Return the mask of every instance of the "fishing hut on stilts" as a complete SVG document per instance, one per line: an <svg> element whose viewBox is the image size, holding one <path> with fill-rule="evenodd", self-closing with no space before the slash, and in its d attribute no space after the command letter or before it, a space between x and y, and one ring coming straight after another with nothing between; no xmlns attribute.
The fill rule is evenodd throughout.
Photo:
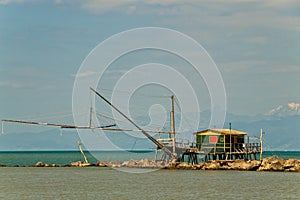
<svg viewBox="0 0 300 200"><path fill-rule="evenodd" d="M5 119L2 119L2 134L3 132L3 122L9 122L44 126L58 127L62 129L85 129L111 131L125 131L140 132L148 139L155 144L155 161L162 161L166 163L170 162L174 163L179 162L187 162L192 164L196 164L200 161L219 160L233 160L238 159L253 160L258 159L258 154L261 161L262 159L262 138L263 132L260 133L259 142L250 143L250 137L244 132L231 129L231 122L229 129L208 129L193 133L195 137L195 142L191 143L189 142L178 142L175 137L178 133L175 129L175 115L174 106L175 98L172 94L171 99L170 124L170 131L154 130L144 130L136 123L117 108L103 96L93 88L90 88L91 93L93 92L134 126L138 130L128 130L117 128L115 128L116 124L111 124L104 126L96 127L92 126L92 114L93 110L90 106L89 113L89 118L90 117L88 125L84 126L71 125L67 124L51 123L29 121ZM80 142L78 142L79 149L83 156L85 163L88 163ZM151 136L149 133L157 133L156 137ZM159 160L158 153L162 156Z"/></svg>
<svg viewBox="0 0 300 200"><path fill-rule="evenodd" d="M261 129L259 138L251 138L255 142L250 142L250 138L247 134L246 132L239 131L231 129L231 122L229 129L209 129L197 132L194 133L196 142L195 146L198 150L197 154L198 154L202 157L204 161L215 160L234 160L238 159L251 160L258 160L258 159L262 160L262 137L263 133Z"/></svg>

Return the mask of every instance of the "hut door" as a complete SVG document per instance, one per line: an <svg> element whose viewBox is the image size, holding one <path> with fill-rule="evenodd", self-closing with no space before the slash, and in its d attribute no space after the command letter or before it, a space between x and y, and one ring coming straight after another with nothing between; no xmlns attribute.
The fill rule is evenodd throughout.
<svg viewBox="0 0 300 200"><path fill-rule="evenodd" d="M234 138L234 139L233 143L237 143L237 136L232 137Z"/></svg>

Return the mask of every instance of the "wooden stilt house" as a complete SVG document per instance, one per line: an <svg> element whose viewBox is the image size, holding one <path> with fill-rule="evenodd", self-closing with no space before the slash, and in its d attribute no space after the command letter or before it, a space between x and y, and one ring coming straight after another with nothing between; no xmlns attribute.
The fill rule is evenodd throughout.
<svg viewBox="0 0 300 200"><path fill-rule="evenodd" d="M256 159L256 154L259 153L260 149L259 143L251 143L245 141L246 132L228 129L208 129L198 132L194 133L196 141L196 146L200 154L202 154L206 156L205 160L224 160L245 159L249 159L248 155L250 155L250 159Z"/></svg>

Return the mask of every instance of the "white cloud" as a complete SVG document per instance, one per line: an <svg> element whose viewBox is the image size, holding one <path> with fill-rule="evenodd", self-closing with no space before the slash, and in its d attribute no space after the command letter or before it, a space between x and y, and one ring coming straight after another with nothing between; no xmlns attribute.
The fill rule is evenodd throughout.
<svg viewBox="0 0 300 200"><path fill-rule="evenodd" d="M82 5L82 8L86 9L95 13L99 13L115 11L124 12L126 13L126 9L131 7L138 7L142 10L139 14L153 12L152 14L167 13L175 13L174 11L177 11L177 14L184 14L184 12L190 12L189 7L195 9L197 13L201 15L204 12L211 11L217 8L217 10L223 10L227 7L233 9L235 9L231 6L239 6L249 8L251 11L251 6L255 6L259 9L265 10L269 8L279 10L282 8L300 6L300 2L296 0L267 0L263 1L259 0L206 0L202 1L186 0L185 1L179 0L170 0L166 1L158 0L121 0L123 1L115 0L87 0L83 1L74 1ZM208 10L199 10L198 7L206 7ZM68 0L59 0L66 2L75 2ZM245 12L249 9L244 9ZM151 10L151 5L153 7ZM169 12L172 10L173 12Z"/></svg>
<svg viewBox="0 0 300 200"><path fill-rule="evenodd" d="M117 1L113 0L109 1L105 0L88 0L83 2L82 3L82 8L93 12L100 13L113 10L113 9L120 8L118 7L129 5L136 2L136 0L127 0Z"/></svg>
<svg viewBox="0 0 300 200"><path fill-rule="evenodd" d="M117 13L144 15L148 14L162 16L170 16L170 18L165 19L161 19L156 23L161 26L170 25L195 26L196 23L197 26L206 25L233 28L266 27L271 27L277 29L283 29L296 31L300 31L300 16L291 12L286 12L289 8L293 9L300 8L300 1L296 0L287 0L283 1L279 0L267 0L263 1L259 0L208 0L200 1L188 0L184 1L180 0L170 0L166 1L158 0L88 0L83 1L77 0L53 0L54 5L66 4L79 6L83 9L96 14L101 14L109 12L119 12ZM0 4L36 2L42 2L39 0L0 0Z"/></svg>
<svg viewBox="0 0 300 200"><path fill-rule="evenodd" d="M268 39L267 38L267 37L262 36L259 36L255 37L247 38L246 41L247 42L255 44L263 45L266 44Z"/></svg>
<svg viewBox="0 0 300 200"><path fill-rule="evenodd" d="M0 4L5 5L16 3L18 4L25 3L34 2L39 0L0 0Z"/></svg>
<svg viewBox="0 0 300 200"><path fill-rule="evenodd" d="M205 8L194 6L185 6L185 9L181 9L181 11L185 10L186 13L181 13L180 17L176 17L164 19L163 24L176 25L181 24L184 26L195 26L196 23L198 27L204 26L215 27L220 29L225 28L235 32L239 32L245 29L262 28L270 28L296 31L300 31L300 16L292 16L286 15L277 10L268 9L262 8L258 5L253 7L248 10L245 10L245 7L240 7L241 11L237 8L232 8L227 4L222 5L213 5L208 7L211 9L204 10Z"/></svg>
<svg viewBox="0 0 300 200"><path fill-rule="evenodd" d="M203 1L187 0L184 1L180 0L169 0L165 1L161 0L107 0L82 0L84 1L78 0L53 0L53 4L61 4L65 3L72 4L78 4L82 5L82 7L91 11L101 12L110 11L120 7L125 6L140 4L149 5L172 6L189 4L194 5L202 5L211 3L212 4L221 4L225 5L240 4L255 3L265 7L274 8L291 7L296 6L300 6L299 0L266 0L262 1L260 0L201 0ZM34 1L36 2L38 1L42 2L42 0L0 0L0 4L22 3L26 3Z"/></svg>
<svg viewBox="0 0 300 200"><path fill-rule="evenodd" d="M54 4L58 4L56 5L61 4L63 3L63 0L54 0Z"/></svg>
<svg viewBox="0 0 300 200"><path fill-rule="evenodd" d="M121 6L123 6L142 3L146 5L158 5L163 6L182 5L189 4L194 5L198 5L210 3L215 4L236 4L257 3L266 7L278 7L276 8L287 7L296 5L300 5L298 0L284 0L286 1L278 0L267 0L263 1L259 0L206 0L202 1L188 0L183 1L181 0L169 0L165 1L159 0L121 0L123 1L117 0L86 0L81 2L84 8L90 9L94 11L99 11L99 12L112 10ZM69 1L70 0L63 0L65 1Z"/></svg>
<svg viewBox="0 0 300 200"><path fill-rule="evenodd" d="M71 74L71 76L79 78L80 77L81 78L82 77L86 77L91 76L97 74L97 72L91 71L88 71L84 72L75 74Z"/></svg>
<svg viewBox="0 0 300 200"><path fill-rule="evenodd" d="M251 57L256 56L259 54L257 51L247 51L242 54L242 55L247 57Z"/></svg>
<svg viewBox="0 0 300 200"><path fill-rule="evenodd" d="M298 7L299 5L299 0L269 0L265 1L257 0L257 2L262 2L265 6L274 7L285 7L289 6L289 7L297 5Z"/></svg>
<svg viewBox="0 0 300 200"><path fill-rule="evenodd" d="M249 60L240 60L242 61L237 61L224 63L219 65L224 72L231 73L235 72L238 73L254 72L261 73L299 73L300 71L300 66L294 65L286 65L284 66L280 64L275 63L271 63L267 61Z"/></svg>
<svg viewBox="0 0 300 200"><path fill-rule="evenodd" d="M16 82L5 81L1 81L0 84L0 88L27 88L33 86L29 84L23 84Z"/></svg>
<svg viewBox="0 0 300 200"><path fill-rule="evenodd" d="M0 4L7 5L5 4L17 3L21 3L25 1L23 0L0 0Z"/></svg>
<svg viewBox="0 0 300 200"><path fill-rule="evenodd" d="M246 73L244 72L248 70L251 71L255 71L255 69L264 69L261 67L266 65L266 63L265 61L247 60L242 60L240 61L230 62L222 64L219 65L224 67L221 68L226 72L241 72Z"/></svg>
<svg viewBox="0 0 300 200"><path fill-rule="evenodd" d="M120 70L116 69L114 70L108 70L104 73L113 74L123 74L127 72L129 71L125 69L126 70L122 69L118 69Z"/></svg>
<svg viewBox="0 0 300 200"><path fill-rule="evenodd" d="M290 65L292 66L282 66L274 68L272 71L276 73L281 73L296 72L300 72L300 66L294 65Z"/></svg>

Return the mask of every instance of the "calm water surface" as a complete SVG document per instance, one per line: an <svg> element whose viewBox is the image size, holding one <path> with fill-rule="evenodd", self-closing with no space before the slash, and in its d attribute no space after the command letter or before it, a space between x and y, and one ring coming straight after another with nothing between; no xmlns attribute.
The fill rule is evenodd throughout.
<svg viewBox="0 0 300 200"><path fill-rule="evenodd" d="M146 173L125 173L114 169L94 167L84 168L42 168L20 167L9 167L7 168L0 168L0 199L109 199L216 199L300 199L300 173L268 172L216 171L196 171L174 170L158 170ZM61 165L82 159L80 152L36 152L0 152L0 163L11 166L17 165L22 166L34 165L37 161L42 161L46 163L55 163ZM95 152L87 154L89 161L94 163L98 160L118 160L123 161L133 159L140 159L144 158L153 159L154 153L152 152L143 153L117 152ZM300 158L300 152L266 152L264 156L276 155L280 157L289 158ZM131 169L131 172L137 172L138 169Z"/></svg>
<svg viewBox="0 0 300 200"><path fill-rule="evenodd" d="M25 166L34 165L38 162L41 161L45 163L54 163L60 165L70 164L70 163L75 161L82 160L83 162L83 158L79 151L4 151L0 152L0 163L9 166L14 166L16 165L21 166ZM118 151L101 151L97 152L86 152L86 155L89 161L96 164L97 160L106 161L118 160L122 162L127 161L132 159L137 160L147 158L153 161L155 152L154 151L148 152L140 152ZM273 152L271 151L267 151L263 153L263 157L273 156L277 156L281 158L286 158L284 159L293 158L300 159L300 151L277 151Z"/></svg>
<svg viewBox="0 0 300 200"><path fill-rule="evenodd" d="M300 179L300 173L268 172L219 171L195 171L173 170L160 170L148 173L143 173L137 174L121 172L117 170L106 168L98 168L94 167L88 168L23 168L12 167L8 168L0 168L0 199L102 199L300 199L300 191L299 187Z"/></svg>

